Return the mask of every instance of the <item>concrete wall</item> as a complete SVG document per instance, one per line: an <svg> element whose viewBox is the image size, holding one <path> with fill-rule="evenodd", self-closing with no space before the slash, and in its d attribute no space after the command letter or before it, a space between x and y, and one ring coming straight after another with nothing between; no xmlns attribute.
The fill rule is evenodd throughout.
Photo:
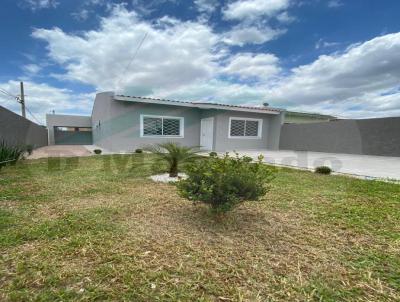
<svg viewBox="0 0 400 302"><path fill-rule="evenodd" d="M49 145L53 145L55 144L54 133L54 127L58 126L63 127L92 127L92 120L90 116L83 116L65 115L47 114L46 117L46 122L48 129L48 139Z"/></svg>
<svg viewBox="0 0 400 302"><path fill-rule="evenodd" d="M286 124L282 127L280 143L280 149L285 150L312 151L323 152L357 154L391 156L400 156L400 117L386 118L355 120L341 120L321 123L305 124Z"/></svg>
<svg viewBox="0 0 400 302"><path fill-rule="evenodd" d="M7 143L15 145L33 145L35 148L45 146L47 145L47 129L43 126L38 125L21 116L16 114L1 106L0 107L0 140L5 140Z"/></svg>

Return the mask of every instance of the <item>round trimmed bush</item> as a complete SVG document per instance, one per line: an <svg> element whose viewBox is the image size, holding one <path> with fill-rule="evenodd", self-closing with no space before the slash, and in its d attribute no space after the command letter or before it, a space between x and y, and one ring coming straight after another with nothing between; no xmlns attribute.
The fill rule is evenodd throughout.
<svg viewBox="0 0 400 302"><path fill-rule="evenodd" d="M141 149L136 149L135 152L136 153L141 154L139 153L143 153L143 150Z"/></svg>
<svg viewBox="0 0 400 302"><path fill-rule="evenodd" d="M213 151L209 153L209 156L212 157L217 157L218 156L217 152Z"/></svg>
<svg viewBox="0 0 400 302"><path fill-rule="evenodd" d="M94 149L93 153L94 152L96 154L101 154L102 152L102 150L100 149Z"/></svg>
<svg viewBox="0 0 400 302"><path fill-rule="evenodd" d="M315 168L315 173L328 175L331 174L332 170L330 167L326 166L320 166Z"/></svg>
<svg viewBox="0 0 400 302"><path fill-rule="evenodd" d="M252 162L251 158L246 156L242 157L230 157L226 154L223 158L211 157L206 160L200 160L188 165L186 169L187 179L181 181L177 184L179 192L181 196L195 202L202 202L208 204L214 213L223 213L232 209L241 202L248 201L255 201L266 194L268 190L267 184L273 179L273 172L269 167L262 163L263 158L261 156L257 162Z"/></svg>

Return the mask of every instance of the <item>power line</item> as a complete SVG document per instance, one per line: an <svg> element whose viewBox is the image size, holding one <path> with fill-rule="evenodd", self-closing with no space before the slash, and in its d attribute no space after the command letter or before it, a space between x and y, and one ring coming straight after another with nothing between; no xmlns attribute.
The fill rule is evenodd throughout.
<svg viewBox="0 0 400 302"><path fill-rule="evenodd" d="M40 120L29 110L30 109L26 107L26 109L28 112L32 117L38 124L42 125L42 121L41 123ZM6 99L6 97L12 98L10 97L12 96L6 95L0 95L0 97L4 97L2 98ZM16 97L12 97L15 101Z"/></svg>
<svg viewBox="0 0 400 302"><path fill-rule="evenodd" d="M21 103L23 100L22 95L21 97L13 95L7 91L1 88L0 87L0 92L4 94L6 97L11 98L15 100L19 103ZM42 124L36 116L25 106L25 107L28 112L37 123L41 125Z"/></svg>
<svg viewBox="0 0 400 302"><path fill-rule="evenodd" d="M143 37L138 46L130 61L126 67L124 71L119 78L118 82L116 84L117 88L121 81L121 77L124 76L127 71L130 67L130 66L138 53L143 43L147 37L148 33L146 32Z"/></svg>
<svg viewBox="0 0 400 302"><path fill-rule="evenodd" d="M11 96L15 96L14 95L2 88L0 88L0 92L1 90L2 92Z"/></svg>
<svg viewBox="0 0 400 302"><path fill-rule="evenodd" d="M15 99L17 96L13 95L7 91L1 88L0 87L0 92L1 92L6 95Z"/></svg>
<svg viewBox="0 0 400 302"><path fill-rule="evenodd" d="M28 107L25 107L28 112L38 124L42 125L42 124L39 120L39 118L38 120L34 114L33 116L33 114L29 109Z"/></svg>
<svg viewBox="0 0 400 302"><path fill-rule="evenodd" d="M0 97L4 98L5 100L9 100L12 98L10 96L6 95L1 95L0 93ZM12 97L13 100L16 100L14 99L16 98Z"/></svg>

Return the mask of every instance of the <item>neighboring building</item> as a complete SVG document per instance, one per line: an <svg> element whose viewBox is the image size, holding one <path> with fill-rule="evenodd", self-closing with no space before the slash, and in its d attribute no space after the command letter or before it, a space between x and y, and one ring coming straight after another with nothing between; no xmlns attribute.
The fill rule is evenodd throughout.
<svg viewBox="0 0 400 302"><path fill-rule="evenodd" d="M188 146L200 146L205 150L225 151L232 150L278 149L281 125L283 124L284 114L283 110L268 107L251 107L204 103L183 102L149 98L115 95L111 92L97 93L91 116L54 115L50 114L46 116L49 133L49 144L93 144L110 151L131 151L149 144L171 141Z"/></svg>
<svg viewBox="0 0 400 302"><path fill-rule="evenodd" d="M286 111L285 114L285 118L284 122L287 123L298 123L300 124L305 123L326 122L334 120L338 119L337 118L333 116L314 113L297 112L291 111Z"/></svg>

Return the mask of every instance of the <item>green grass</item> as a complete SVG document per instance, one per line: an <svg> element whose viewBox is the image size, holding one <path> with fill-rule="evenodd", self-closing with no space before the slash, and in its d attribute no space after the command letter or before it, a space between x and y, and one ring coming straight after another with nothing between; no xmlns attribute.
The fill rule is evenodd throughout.
<svg viewBox="0 0 400 302"><path fill-rule="evenodd" d="M178 196L175 186L150 182L146 177L165 168L153 165L153 157L145 154L23 161L14 166L4 167L0 173L0 301L231 301L400 301L400 185L335 176L329 176L288 169L278 169L270 190L260 202L247 202L230 213L223 222L216 222L205 206L195 206Z"/></svg>

